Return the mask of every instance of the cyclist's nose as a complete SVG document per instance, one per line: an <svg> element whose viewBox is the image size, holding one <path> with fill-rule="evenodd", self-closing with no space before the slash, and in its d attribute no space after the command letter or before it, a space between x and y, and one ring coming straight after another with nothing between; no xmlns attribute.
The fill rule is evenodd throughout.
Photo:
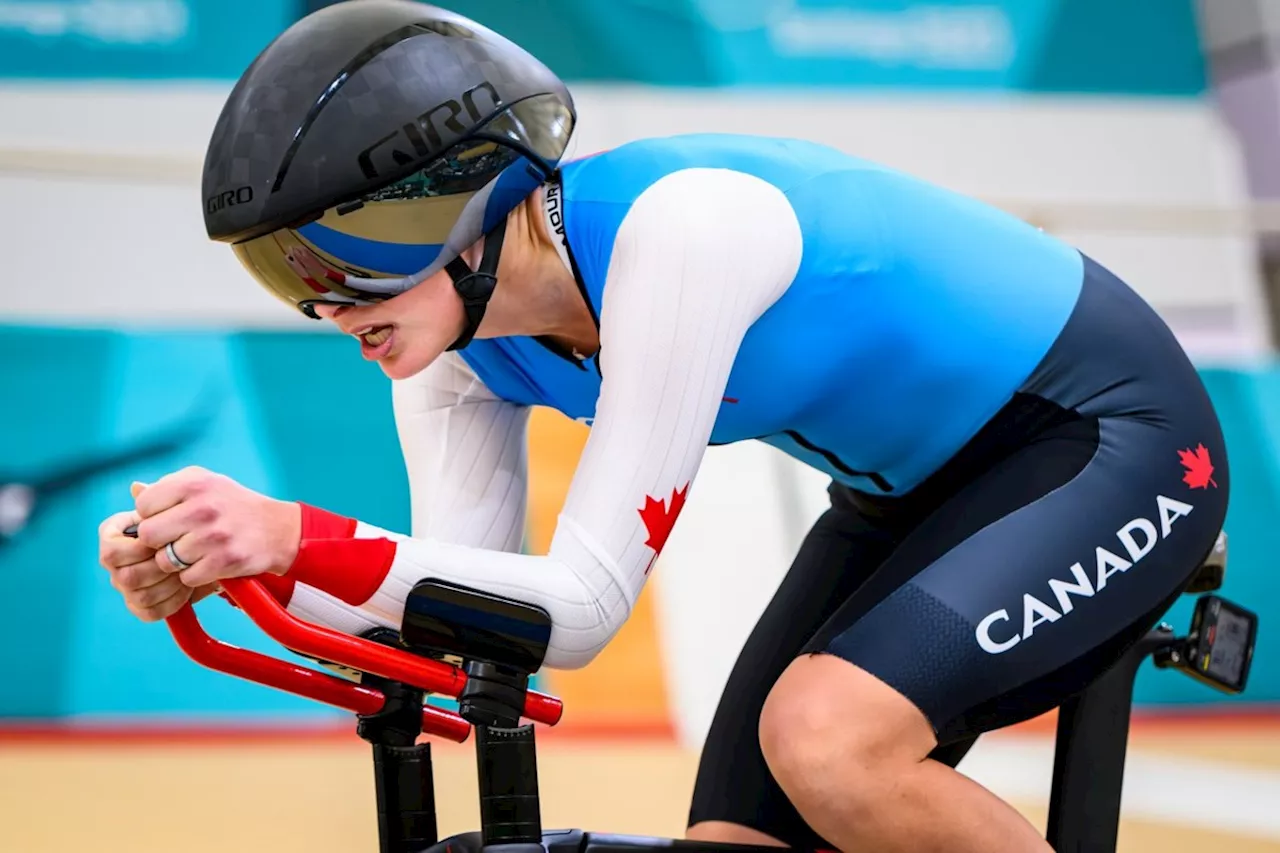
<svg viewBox="0 0 1280 853"><path fill-rule="evenodd" d="M320 303L314 305L313 309L316 315L324 319L335 321L344 313L349 310L351 306L336 305Z"/></svg>

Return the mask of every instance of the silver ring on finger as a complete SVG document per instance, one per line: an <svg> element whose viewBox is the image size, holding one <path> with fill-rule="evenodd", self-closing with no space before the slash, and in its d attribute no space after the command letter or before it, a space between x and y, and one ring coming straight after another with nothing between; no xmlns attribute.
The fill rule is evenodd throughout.
<svg viewBox="0 0 1280 853"><path fill-rule="evenodd" d="M180 570L184 570L189 568L193 565L186 562L179 557L176 552L174 547L174 543L172 541L166 545L164 550L169 561Z"/></svg>

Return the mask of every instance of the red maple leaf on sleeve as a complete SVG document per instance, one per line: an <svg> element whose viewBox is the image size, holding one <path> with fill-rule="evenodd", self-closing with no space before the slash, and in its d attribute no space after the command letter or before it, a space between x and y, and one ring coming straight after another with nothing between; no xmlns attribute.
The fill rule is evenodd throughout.
<svg viewBox="0 0 1280 853"><path fill-rule="evenodd" d="M1214 470L1207 448L1201 442L1194 450L1188 449L1178 451L1180 461L1186 470L1182 480L1191 488L1207 489L1210 484L1217 489L1217 484L1212 477Z"/></svg>
<svg viewBox="0 0 1280 853"><path fill-rule="evenodd" d="M669 503L665 500L658 500L650 496L645 497L644 505L638 510L639 514L648 534L645 544L655 552L655 558L662 550L674 525L676 519L684 506L690 483L686 483L681 490L673 490Z"/></svg>

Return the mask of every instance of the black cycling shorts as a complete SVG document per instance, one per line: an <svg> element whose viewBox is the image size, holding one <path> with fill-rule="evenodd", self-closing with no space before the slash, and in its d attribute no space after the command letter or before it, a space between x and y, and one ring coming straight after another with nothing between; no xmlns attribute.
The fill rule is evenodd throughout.
<svg viewBox="0 0 1280 853"><path fill-rule="evenodd" d="M955 766L979 734L1039 715L1085 687L1160 619L1210 551L1224 522L1228 492L1227 460L1220 427L1204 387L1177 341L1149 306L1113 275L1086 258L1084 285L1072 315L1050 351L1016 395L952 460L912 492L899 498L874 497L833 484L830 507L814 526L745 646L725 688L704 748L692 803L689 825L714 819L750 826L798 847L831 847L807 827L767 770L757 739L760 710L775 680L798 654L832 653L870 672L917 704L939 735L935 758Z"/></svg>

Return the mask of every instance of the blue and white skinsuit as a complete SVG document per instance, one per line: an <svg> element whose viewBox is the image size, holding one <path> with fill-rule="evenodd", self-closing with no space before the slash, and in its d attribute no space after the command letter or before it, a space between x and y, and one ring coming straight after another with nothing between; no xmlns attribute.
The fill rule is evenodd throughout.
<svg viewBox="0 0 1280 853"><path fill-rule="evenodd" d="M1157 619L1211 547L1224 519L1229 479L1223 437L1201 381L1166 326L1125 284L1079 251L998 210L889 169L809 142L721 135L698 135L636 142L562 167L558 181L541 189L547 225L599 323L601 350L584 358L528 337L477 340L393 387L397 422L412 488L413 538L360 525L356 536L397 538L395 559L381 587L360 609L302 586L293 594L291 611L354 632L374 624L398 625L408 588L424 576L457 582L542 606L554 620L549 667L579 667L590 661L628 618L708 445L760 439L832 477L832 508L819 520L743 653L709 737L706 755L754 743L759 706L782 668L803 651L827 651L866 669L914 701L947 744L1034 715L1093 677ZM591 431L547 556L524 556L526 421L536 404L591 424ZM693 817L752 824L793 843L810 842L758 757L730 778L704 759ZM1212 484L1191 485L1182 453L1198 448L1212 465Z"/></svg>

